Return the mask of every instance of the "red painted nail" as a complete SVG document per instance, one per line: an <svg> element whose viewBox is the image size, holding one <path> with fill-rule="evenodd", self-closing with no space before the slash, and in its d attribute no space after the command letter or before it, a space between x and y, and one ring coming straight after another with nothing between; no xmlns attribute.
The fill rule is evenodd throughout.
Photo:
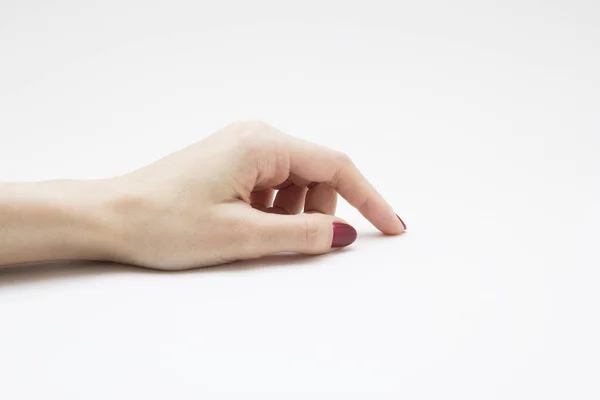
<svg viewBox="0 0 600 400"><path fill-rule="evenodd" d="M402 224L404 228L404 230L407 230L406 224L404 222L398 215L396 215Z"/></svg>
<svg viewBox="0 0 600 400"><path fill-rule="evenodd" d="M333 239L331 247L334 248L345 247L351 244L356 240L357 236L357 231L351 226L347 224L343 223L333 223Z"/></svg>

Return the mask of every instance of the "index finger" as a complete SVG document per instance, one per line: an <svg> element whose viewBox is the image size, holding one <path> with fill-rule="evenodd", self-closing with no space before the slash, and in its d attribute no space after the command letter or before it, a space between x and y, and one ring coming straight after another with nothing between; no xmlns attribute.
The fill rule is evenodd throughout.
<svg viewBox="0 0 600 400"><path fill-rule="evenodd" d="M312 182L323 182L330 185L376 227L385 234L400 234L407 228L391 207L372 185L361 173L352 161L346 154L296 138L290 138L290 173Z"/></svg>

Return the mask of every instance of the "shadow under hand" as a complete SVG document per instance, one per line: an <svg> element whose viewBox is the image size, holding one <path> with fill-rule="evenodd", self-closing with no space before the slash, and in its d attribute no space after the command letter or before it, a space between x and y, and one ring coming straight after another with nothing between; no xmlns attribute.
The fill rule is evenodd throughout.
<svg viewBox="0 0 600 400"><path fill-rule="evenodd" d="M218 266L204 268L196 270L191 270L191 272L204 272L208 273L213 272L237 272L246 270L261 269L269 269L281 267L316 265L320 260L331 255L332 254L318 255L307 255L295 253L279 253L260 258L248 260L241 260Z"/></svg>
<svg viewBox="0 0 600 400"><path fill-rule="evenodd" d="M103 275L136 272L141 272L146 271L137 267L105 262L71 261L58 261L52 262L12 265L0 267L0 289L4 286L25 284L39 282L46 282L59 279L73 279Z"/></svg>
<svg viewBox="0 0 600 400"><path fill-rule="evenodd" d="M190 274L224 272L236 272L269 268L286 267L291 265L302 266L314 265L329 255L311 256L292 253L280 253L261 258L249 260L242 260L227 264L181 271L168 271L156 270L127 265L108 262L78 261L62 261L13 265L0 267L0 289L6 286L58 280L78 279L88 277L136 273L147 274Z"/></svg>

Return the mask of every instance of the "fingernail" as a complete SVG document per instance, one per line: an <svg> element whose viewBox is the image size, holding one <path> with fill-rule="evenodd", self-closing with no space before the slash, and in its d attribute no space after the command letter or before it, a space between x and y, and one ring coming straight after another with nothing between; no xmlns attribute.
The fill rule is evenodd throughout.
<svg viewBox="0 0 600 400"><path fill-rule="evenodd" d="M396 215L402 224L404 228L404 230L407 230L406 224L404 222L397 214Z"/></svg>
<svg viewBox="0 0 600 400"><path fill-rule="evenodd" d="M344 247L350 245L356 240L357 236L357 231L351 226L347 224L343 223L333 223L333 239L331 247L334 248Z"/></svg>

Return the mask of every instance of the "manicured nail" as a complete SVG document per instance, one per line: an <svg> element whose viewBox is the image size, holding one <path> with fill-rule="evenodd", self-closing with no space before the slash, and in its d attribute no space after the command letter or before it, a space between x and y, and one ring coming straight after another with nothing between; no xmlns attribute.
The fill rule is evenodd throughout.
<svg viewBox="0 0 600 400"><path fill-rule="evenodd" d="M404 222L398 215L396 215L402 224L404 228L404 230L407 230L406 224Z"/></svg>
<svg viewBox="0 0 600 400"><path fill-rule="evenodd" d="M357 236L357 231L351 226L347 224L343 223L339 223L335 222L337 223L333 223L333 239L331 247L334 248L344 247L350 245L356 240Z"/></svg>

